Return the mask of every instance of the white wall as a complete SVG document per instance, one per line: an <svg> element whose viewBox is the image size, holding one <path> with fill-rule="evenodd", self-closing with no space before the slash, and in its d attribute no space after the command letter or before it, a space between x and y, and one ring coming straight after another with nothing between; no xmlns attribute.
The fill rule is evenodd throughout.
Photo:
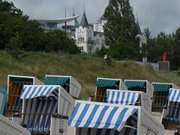
<svg viewBox="0 0 180 135"><path fill-rule="evenodd" d="M75 39L76 41L77 46L81 48L82 52L88 53L92 53L96 52L97 49L101 49L105 44L104 38L104 34L102 33L97 33L95 34L92 28L86 28L80 27L76 29Z"/></svg>
<svg viewBox="0 0 180 135"><path fill-rule="evenodd" d="M100 20L100 21L94 24L92 25L94 26L84 27L80 26L79 28L76 28L75 34L75 38L77 46L81 49L82 52L89 53L95 53L97 49L101 49L103 45L104 47L105 45L104 28L103 28L105 23L107 22L103 20Z"/></svg>
<svg viewBox="0 0 180 135"><path fill-rule="evenodd" d="M82 53L83 52L88 53L90 52L90 47L94 44L90 44L89 41L93 41L93 29L90 27L84 27L80 26L80 27L76 29L75 35L76 43L79 48L81 48Z"/></svg>
<svg viewBox="0 0 180 135"><path fill-rule="evenodd" d="M104 26L107 21L105 20L99 20L98 22L93 25L93 30L96 32L100 32L104 33Z"/></svg>

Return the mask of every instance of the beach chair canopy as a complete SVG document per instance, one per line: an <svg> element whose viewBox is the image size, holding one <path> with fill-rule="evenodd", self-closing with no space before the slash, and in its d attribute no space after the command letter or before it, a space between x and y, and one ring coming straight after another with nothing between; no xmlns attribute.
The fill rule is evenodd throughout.
<svg viewBox="0 0 180 135"><path fill-rule="evenodd" d="M171 88L169 91L169 102L176 102L180 103L180 89L175 89Z"/></svg>
<svg viewBox="0 0 180 135"><path fill-rule="evenodd" d="M108 87L117 87L118 85L119 80L103 79L97 79L96 82L96 86L101 88Z"/></svg>
<svg viewBox="0 0 180 135"><path fill-rule="evenodd" d="M119 104L128 105L135 105L140 97L142 93L140 92L133 91L123 90L114 90L108 89L107 91L106 98L106 102L109 103Z"/></svg>
<svg viewBox="0 0 180 135"><path fill-rule="evenodd" d="M23 91L21 95L21 99L23 99L24 104L23 121L23 125L31 132L36 132L40 133L45 132L49 132L50 128L50 124L51 116L55 113L57 112L58 106L58 96L59 88L61 88L61 86L53 85L25 85Z"/></svg>
<svg viewBox="0 0 180 135"><path fill-rule="evenodd" d="M72 127L79 128L87 128L106 129L111 129L119 131L125 126L125 124L130 117L138 111L138 109L133 107L122 106L120 107L116 105L104 103L90 102L76 101L74 108L74 109L68 120L68 125Z"/></svg>
<svg viewBox="0 0 180 135"><path fill-rule="evenodd" d="M46 78L44 82L46 85L59 85L63 86L67 84L70 78L71 77L61 76L57 76L59 77L53 76L50 76L46 77Z"/></svg>
<svg viewBox="0 0 180 135"><path fill-rule="evenodd" d="M156 83L158 84L152 84L154 88L154 91L157 92L168 92L169 90L172 86L173 85L167 84L162 84L158 83L160 84Z"/></svg>
<svg viewBox="0 0 180 135"><path fill-rule="evenodd" d="M141 88L145 88L146 86L146 81L141 81L131 80L127 80L126 79L125 84L128 88L128 89Z"/></svg>
<svg viewBox="0 0 180 135"><path fill-rule="evenodd" d="M23 99L31 99L39 97L53 97L57 99L58 93L58 89L61 87L57 85L24 85L23 91L20 98Z"/></svg>

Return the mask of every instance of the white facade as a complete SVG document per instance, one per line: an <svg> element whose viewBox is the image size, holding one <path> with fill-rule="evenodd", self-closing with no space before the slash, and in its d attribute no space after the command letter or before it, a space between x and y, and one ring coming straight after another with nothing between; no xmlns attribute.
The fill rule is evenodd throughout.
<svg viewBox="0 0 180 135"><path fill-rule="evenodd" d="M93 24L93 28L94 32L99 32L104 33L104 25L105 25L107 21L105 20L99 20L97 23Z"/></svg>
<svg viewBox="0 0 180 135"><path fill-rule="evenodd" d="M90 25L89 24L86 15L85 11L84 11L81 22L79 23L77 19L80 16L76 16L74 15L71 17L58 20L59 19L53 20L38 20L41 25L42 28L48 31L51 30L61 30L66 32L70 38L74 39L76 42L77 48L78 46L82 53L94 53L98 50L99 50L104 46L105 46L104 30L104 26L107 21L102 18L95 23Z"/></svg>
<svg viewBox="0 0 180 135"><path fill-rule="evenodd" d="M94 47L93 38L94 40L94 34L93 30L91 26L87 27L78 26L80 27L76 28L75 34L75 38L77 46L80 48L81 52L87 53L91 53Z"/></svg>
<svg viewBox="0 0 180 135"><path fill-rule="evenodd" d="M80 26L77 28L76 29L75 34L75 38L77 46L80 48L81 52L86 53L94 53L98 50L99 50L104 46L105 46L104 29L103 27L105 22L103 20L102 22L104 23L98 23L91 25L93 26L89 25L88 27L84 27Z"/></svg>

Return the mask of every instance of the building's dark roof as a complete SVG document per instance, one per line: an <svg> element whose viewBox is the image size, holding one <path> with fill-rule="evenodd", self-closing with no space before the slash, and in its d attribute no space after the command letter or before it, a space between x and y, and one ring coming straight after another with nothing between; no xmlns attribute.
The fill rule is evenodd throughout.
<svg viewBox="0 0 180 135"><path fill-rule="evenodd" d="M86 15L85 11L84 11L81 21L80 25L84 27L88 27L89 25Z"/></svg>

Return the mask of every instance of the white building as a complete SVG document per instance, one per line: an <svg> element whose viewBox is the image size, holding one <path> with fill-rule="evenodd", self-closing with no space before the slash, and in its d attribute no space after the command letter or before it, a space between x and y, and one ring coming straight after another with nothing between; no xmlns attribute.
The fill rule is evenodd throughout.
<svg viewBox="0 0 180 135"><path fill-rule="evenodd" d="M88 53L92 51L93 45L93 30L92 26L89 25L85 12L84 11L82 18L81 23L80 21L80 25L77 29L76 27L75 34L75 38L77 46L80 48L81 52Z"/></svg>
<svg viewBox="0 0 180 135"><path fill-rule="evenodd" d="M38 20L38 21L41 25L42 28L48 31L55 30L60 30L64 31L72 38L76 41L76 44L80 49L82 53L94 53L98 50L100 50L104 45L105 47L104 34L104 25L106 22L106 20L102 18L95 23L93 24L89 24L86 15L86 14L84 11L81 21L79 25L78 18L80 16L76 16L74 13L71 17L61 18L62 19L49 20Z"/></svg>
<svg viewBox="0 0 180 135"><path fill-rule="evenodd" d="M105 17L101 17L100 20L99 20L94 24L93 25L93 30L96 32L100 32L104 33L104 26L106 23L107 21L103 18Z"/></svg>
<svg viewBox="0 0 180 135"><path fill-rule="evenodd" d="M80 48L81 52L86 53L94 53L98 50L96 49L100 49L105 45L104 38L104 31L103 27L105 23L106 22L101 20L94 24L90 25L88 22L86 15L86 14L84 11L80 25L75 31L75 38L77 46Z"/></svg>
<svg viewBox="0 0 180 135"><path fill-rule="evenodd" d="M48 31L55 30L63 30L69 32L70 30L70 32L74 30L75 32L75 28L78 24L77 25L77 20L79 16L80 15L77 15L73 14L72 16L63 18L53 19L54 20L49 19L37 20L40 24L42 29L43 27L43 29Z"/></svg>

